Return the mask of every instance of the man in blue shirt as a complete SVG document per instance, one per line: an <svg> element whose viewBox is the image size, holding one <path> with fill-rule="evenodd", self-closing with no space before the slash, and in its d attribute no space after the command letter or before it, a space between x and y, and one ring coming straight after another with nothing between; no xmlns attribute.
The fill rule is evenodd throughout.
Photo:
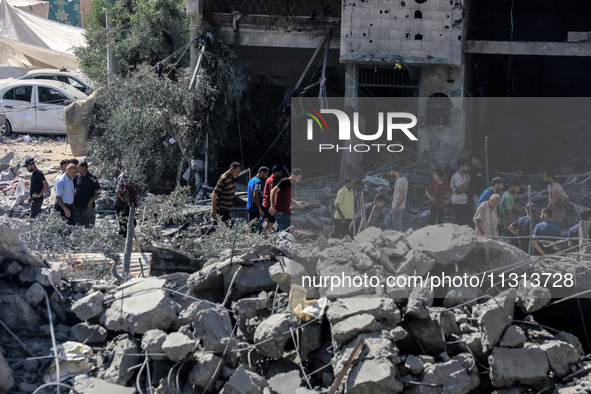
<svg viewBox="0 0 591 394"><path fill-rule="evenodd" d="M519 248L529 254L530 230L530 223L532 222L532 218L535 212L534 205L528 203L525 207L526 216L521 217L509 225L508 230L515 235L522 237L528 237L526 238L519 238Z"/></svg>
<svg viewBox="0 0 591 394"><path fill-rule="evenodd" d="M248 221L252 226L252 232L259 230L258 222L260 218L265 216L262 203L264 197L263 190L266 179L269 177L270 171L268 167L264 166L259 168L256 176L251 179L248 184L247 207L248 217ZM256 222L251 222L256 219Z"/></svg>
<svg viewBox="0 0 591 394"><path fill-rule="evenodd" d="M502 178L498 177L494 177L491 181L491 187L490 187L482 192L476 206L478 208L481 203L491 200L490 199L493 194L497 194L501 195L500 191L502 190L504 186Z"/></svg>
<svg viewBox="0 0 591 394"><path fill-rule="evenodd" d="M583 221L587 222L591 221L591 208L585 207L581 209L580 214L581 221L576 225L570 228L568 234L568 245L571 252L577 252L579 247L579 229Z"/></svg>
<svg viewBox="0 0 591 394"><path fill-rule="evenodd" d="M553 213L551 208L544 208L541 214L541 218L543 221L535 226L532 235L533 240L532 244L535 249L535 255L542 255L555 253L554 245L556 245L559 252L561 249L561 245L558 239L561 235L560 228L553 222L549 219L552 217Z"/></svg>
<svg viewBox="0 0 591 394"><path fill-rule="evenodd" d="M60 212L61 216L67 219L69 225L74 225L73 205L74 199L74 186L73 179L77 173L77 166L74 164L69 164L66 169L65 173L56 178L55 187L55 193L57 205L56 209Z"/></svg>

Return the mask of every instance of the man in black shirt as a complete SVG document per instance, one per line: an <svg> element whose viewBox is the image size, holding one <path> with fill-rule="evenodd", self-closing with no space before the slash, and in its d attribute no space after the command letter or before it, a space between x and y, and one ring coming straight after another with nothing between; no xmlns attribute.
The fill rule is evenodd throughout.
<svg viewBox="0 0 591 394"><path fill-rule="evenodd" d="M31 173L30 184L30 194L29 201L31 205L30 216L31 218L35 218L40 213L43 201L43 195L47 190L49 186L47 181L41 171L37 169L35 162L33 158L27 158L25 161L25 169Z"/></svg>
<svg viewBox="0 0 591 394"><path fill-rule="evenodd" d="M82 225L86 227L93 227L95 223L95 205L94 203L100 194L100 185L97 178L88 171L88 166L87 162L83 161L78 164L78 174L74 180L75 193L74 198L74 223L77 225Z"/></svg>
<svg viewBox="0 0 591 394"><path fill-rule="evenodd" d="M471 193L469 202L474 210L480 196L483 191L489 187L487 180L486 173L486 169L481 160L479 156L473 155L471 158L471 168L469 172L471 179Z"/></svg>

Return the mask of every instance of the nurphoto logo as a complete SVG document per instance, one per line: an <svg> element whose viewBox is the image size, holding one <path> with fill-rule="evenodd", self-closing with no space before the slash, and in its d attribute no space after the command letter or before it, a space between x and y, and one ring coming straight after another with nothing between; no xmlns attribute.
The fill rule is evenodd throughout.
<svg viewBox="0 0 591 394"><path fill-rule="evenodd" d="M328 125L322 114L330 114L336 116L338 123L338 139L342 141L350 141L354 140L363 141L376 141L382 138L385 129L387 141L392 141L395 135L395 131L402 131L407 138L412 141L417 141L417 137L409 130L417 125L417 119L415 115L407 112L378 112L378 119L377 131L372 134L367 134L367 130L363 130L365 122L361 122L362 126L360 128L360 118L364 117L357 112L353 112L353 122L345 111L334 109L320 109L320 112L309 108L304 108L306 114L311 117L307 121L307 140L314 140L314 128L318 128L322 131L328 131ZM403 146L399 144L374 143L370 144L350 144L343 146L323 143L319 145L319 152L332 150L339 151L348 150L346 151L365 152L386 150L393 153L403 151ZM355 134L352 139L351 131Z"/></svg>

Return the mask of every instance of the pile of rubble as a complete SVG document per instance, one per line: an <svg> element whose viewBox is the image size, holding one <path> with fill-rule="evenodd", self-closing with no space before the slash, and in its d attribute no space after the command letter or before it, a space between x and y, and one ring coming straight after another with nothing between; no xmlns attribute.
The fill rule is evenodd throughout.
<svg viewBox="0 0 591 394"><path fill-rule="evenodd" d="M506 243L488 239L476 239L471 229L448 224L402 233L369 228L353 239L336 240L320 238L313 244L297 246L292 236L284 233L235 257L230 249L207 261L200 271L129 280L119 285L89 280L71 281L63 278L69 269L67 265L48 267L40 257L22 247L14 230L0 225L0 385L0 390L28 392L57 379L81 393L181 393L204 392L237 393L315 393L339 388L348 393L458 393L481 392L516 393L553 388L560 393L588 392L591 388L591 362L587 361L580 341L573 335L536 324L534 314L549 304L552 294L546 289L523 285L505 290L458 287L434 291L428 286L382 287L388 276L434 276L444 271L460 275L502 268L506 271L530 275L538 269L550 269L553 265L539 260L533 268L529 257ZM321 286L309 289L303 311L293 296L305 276L324 277L347 275L374 275L380 278L380 286ZM582 286L589 276L581 274L578 284ZM59 373L53 358L60 356ZM562 269L575 271L581 263Z"/></svg>

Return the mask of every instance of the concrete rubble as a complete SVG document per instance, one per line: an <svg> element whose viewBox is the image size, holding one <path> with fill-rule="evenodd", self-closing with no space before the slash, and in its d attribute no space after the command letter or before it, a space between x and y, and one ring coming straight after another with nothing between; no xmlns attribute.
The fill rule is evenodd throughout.
<svg viewBox="0 0 591 394"><path fill-rule="evenodd" d="M202 392L219 393L324 393L340 378L340 393L468 393L477 392L520 393L553 387L556 393L582 392L591 386L591 369L584 357L585 349L578 337L565 331L553 332L535 321L550 306L551 294L522 282L514 289L476 288L464 285L432 288L435 273L464 274L514 264L524 257L520 251L498 241L477 239L469 229L447 224L404 233L369 228L352 239L336 240L323 238L296 249L292 236L286 235L256 246L230 260L230 250L210 258L199 272L134 279L115 285L92 280L71 281L64 267L51 267L21 246L8 228L0 229L15 244L0 243L0 319L13 334L0 327L0 391L31 392L41 385L47 365L30 358L51 356L51 331L59 344L72 340L92 347L87 368L63 382L81 393L122 393L149 392L157 394ZM340 274L378 276L377 286L346 285L332 288L329 282L308 290L308 299L328 298L327 308L320 317L293 314L288 292L307 275L318 277ZM406 281L413 277L430 278L423 287L413 283L386 287L386 277L397 274ZM515 272L521 275L527 271L516 265ZM46 292L51 307L48 313L45 299Z"/></svg>

